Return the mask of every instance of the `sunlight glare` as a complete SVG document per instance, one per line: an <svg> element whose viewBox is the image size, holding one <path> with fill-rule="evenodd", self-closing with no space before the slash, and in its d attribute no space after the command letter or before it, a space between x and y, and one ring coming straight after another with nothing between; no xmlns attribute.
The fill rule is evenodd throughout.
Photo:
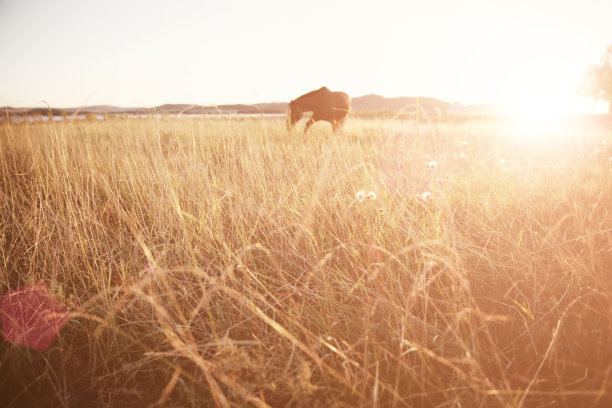
<svg viewBox="0 0 612 408"><path fill-rule="evenodd" d="M575 73L569 71L564 71L559 66L541 61L535 69L532 64L525 64L508 72L505 76L507 80L501 94L503 106L512 114L523 115L533 115L537 116L566 114L575 111L576 105L576 98L575 91L578 87L578 80Z"/></svg>
<svg viewBox="0 0 612 408"><path fill-rule="evenodd" d="M557 143L561 138L560 136L565 133L567 121L567 116L560 114L541 114L525 113L511 116L511 120L510 133L512 138L517 141L530 144L539 144Z"/></svg>
<svg viewBox="0 0 612 408"><path fill-rule="evenodd" d="M529 144L540 144L557 143L562 135L566 133L569 115L586 112L583 100L576 92L578 88L579 75L570 69L563 70L562 65L542 60L536 61L532 58L525 58L531 63L525 63L512 67L506 72L504 85L499 95L502 112L510 117L510 135L514 140Z"/></svg>

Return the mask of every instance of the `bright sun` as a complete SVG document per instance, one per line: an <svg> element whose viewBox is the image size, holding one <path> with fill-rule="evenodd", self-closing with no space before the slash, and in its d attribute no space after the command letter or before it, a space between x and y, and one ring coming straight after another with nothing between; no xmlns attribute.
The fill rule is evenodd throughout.
<svg viewBox="0 0 612 408"><path fill-rule="evenodd" d="M550 94L532 93L528 93L524 96L513 100L509 100L506 108L511 118L511 131L513 139L529 143L534 143L538 144L558 141L561 135L565 130L565 124L567 124L568 114L574 110L573 102L570 96L551 92Z"/></svg>
<svg viewBox="0 0 612 408"><path fill-rule="evenodd" d="M573 72L564 72L559 68L554 69L545 65L539 65L537 69L533 67L516 69L506 75L508 79L501 92L502 104L512 114L542 116L566 114L576 110L576 98L577 81Z"/></svg>
<svg viewBox="0 0 612 408"><path fill-rule="evenodd" d="M584 100L575 93L578 88L579 75L570 71L564 71L559 65L553 66L545 61L531 61L531 63L510 67L504 76L505 80L499 89L498 102L503 112L512 118L511 134L513 138L538 143L557 139L567 123L568 115L585 111Z"/></svg>

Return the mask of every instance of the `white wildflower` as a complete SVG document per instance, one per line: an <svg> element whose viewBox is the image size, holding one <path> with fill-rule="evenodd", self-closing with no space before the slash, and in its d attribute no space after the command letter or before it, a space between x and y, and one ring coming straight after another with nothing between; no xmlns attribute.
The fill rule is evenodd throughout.
<svg viewBox="0 0 612 408"><path fill-rule="evenodd" d="M367 198L373 201L377 199L377 196L375 192L371 191L370 190L367 194Z"/></svg>
<svg viewBox="0 0 612 408"><path fill-rule="evenodd" d="M429 201L431 198L431 193L426 191L421 194L421 199L425 201Z"/></svg>
<svg viewBox="0 0 612 408"><path fill-rule="evenodd" d="M356 194L356 200L359 202L363 202L366 196L366 194L365 190L359 190Z"/></svg>
<svg viewBox="0 0 612 408"><path fill-rule="evenodd" d="M435 161L429 161L425 162L426 165L429 170L434 170L437 166L437 162Z"/></svg>

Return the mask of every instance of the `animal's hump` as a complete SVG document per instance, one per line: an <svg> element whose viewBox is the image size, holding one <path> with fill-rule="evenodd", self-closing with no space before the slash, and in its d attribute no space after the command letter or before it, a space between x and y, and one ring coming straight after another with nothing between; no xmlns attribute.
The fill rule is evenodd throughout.
<svg viewBox="0 0 612 408"><path fill-rule="evenodd" d="M324 86L320 88L309 92L301 96L300 98L304 97L308 97L318 95L322 93L328 93L332 92L326 87Z"/></svg>

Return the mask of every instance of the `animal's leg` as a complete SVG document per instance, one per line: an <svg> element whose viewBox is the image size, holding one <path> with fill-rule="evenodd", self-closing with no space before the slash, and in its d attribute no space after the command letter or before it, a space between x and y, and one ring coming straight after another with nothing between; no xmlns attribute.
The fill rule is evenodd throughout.
<svg viewBox="0 0 612 408"><path fill-rule="evenodd" d="M334 132L338 130L343 127L345 123L345 119L341 119L341 120L334 121L332 127L333 125Z"/></svg>
<svg viewBox="0 0 612 408"><path fill-rule="evenodd" d="M305 127L304 134L308 131L309 127L316 121L311 117L307 122Z"/></svg>

